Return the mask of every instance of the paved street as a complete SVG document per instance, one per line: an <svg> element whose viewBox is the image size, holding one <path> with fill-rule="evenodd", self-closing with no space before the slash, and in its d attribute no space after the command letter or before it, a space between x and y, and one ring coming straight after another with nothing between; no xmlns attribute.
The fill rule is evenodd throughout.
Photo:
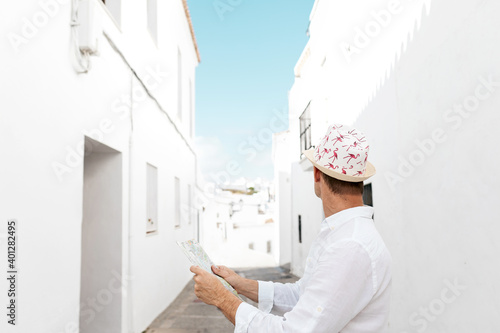
<svg viewBox="0 0 500 333"><path fill-rule="evenodd" d="M180 294L174 301L150 326L146 332L149 333L229 333L234 331L234 327L216 307L206 305L198 300L193 291L194 282L191 280ZM276 267L274 268L266 268L234 269L237 273L248 278L268 281L291 282L296 282L298 278L290 274L289 267ZM256 304L245 298L251 304Z"/></svg>

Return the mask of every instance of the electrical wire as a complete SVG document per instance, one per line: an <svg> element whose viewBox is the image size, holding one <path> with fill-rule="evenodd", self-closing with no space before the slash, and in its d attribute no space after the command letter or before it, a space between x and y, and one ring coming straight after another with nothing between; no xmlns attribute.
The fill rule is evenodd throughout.
<svg viewBox="0 0 500 333"><path fill-rule="evenodd" d="M103 34L111 47L120 57L128 68L129 68L138 81L145 91L148 96L154 101L158 108L162 111L181 138L192 153L196 161L196 153L193 148L179 128L175 122L170 116L168 112L165 110L161 104L151 92L147 86L129 62L125 56L111 38L104 30Z"/></svg>

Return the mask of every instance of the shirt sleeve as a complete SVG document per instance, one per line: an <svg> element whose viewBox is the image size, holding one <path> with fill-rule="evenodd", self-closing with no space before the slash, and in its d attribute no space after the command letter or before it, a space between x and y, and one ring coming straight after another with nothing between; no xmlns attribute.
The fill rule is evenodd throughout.
<svg viewBox="0 0 500 333"><path fill-rule="evenodd" d="M354 241L348 240L337 243L322 254L307 285L295 306L283 316L278 316L266 313L246 303L242 303L237 310L235 332L240 333L263 333L298 332L302 333L313 332L339 332L369 303L373 296L372 271L371 261L368 254L360 244ZM280 287L275 290L275 296L278 292Z"/></svg>
<svg viewBox="0 0 500 333"><path fill-rule="evenodd" d="M259 285L258 296L258 309L266 313L270 313L273 309L273 313L285 313L291 310L298 302L300 291L300 280L294 283L285 283L287 284L262 281L258 281Z"/></svg>
<svg viewBox="0 0 500 333"><path fill-rule="evenodd" d="M258 309L266 313L270 313L272 309L273 305L274 297L274 282L258 281Z"/></svg>

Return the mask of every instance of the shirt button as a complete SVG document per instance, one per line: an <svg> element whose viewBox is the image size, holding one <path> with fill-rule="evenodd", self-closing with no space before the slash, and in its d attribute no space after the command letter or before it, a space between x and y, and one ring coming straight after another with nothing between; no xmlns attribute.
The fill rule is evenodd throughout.
<svg viewBox="0 0 500 333"><path fill-rule="evenodd" d="M334 230L334 226L331 226L330 229L333 230Z"/></svg>
<svg viewBox="0 0 500 333"><path fill-rule="evenodd" d="M324 309L320 306L317 307L317 312L321 313L323 310Z"/></svg>

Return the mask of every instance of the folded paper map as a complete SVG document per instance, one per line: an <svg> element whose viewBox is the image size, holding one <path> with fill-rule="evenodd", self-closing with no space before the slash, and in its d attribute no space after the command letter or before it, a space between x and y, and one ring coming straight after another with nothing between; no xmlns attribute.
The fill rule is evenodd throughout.
<svg viewBox="0 0 500 333"><path fill-rule="evenodd" d="M190 240L182 242L176 242L190 261L192 265L198 266L203 269L213 274L218 277L221 282L224 286L241 300L241 298L233 287L226 281L222 278L218 276L213 273L211 268L214 264L202 247L197 241L193 240Z"/></svg>

